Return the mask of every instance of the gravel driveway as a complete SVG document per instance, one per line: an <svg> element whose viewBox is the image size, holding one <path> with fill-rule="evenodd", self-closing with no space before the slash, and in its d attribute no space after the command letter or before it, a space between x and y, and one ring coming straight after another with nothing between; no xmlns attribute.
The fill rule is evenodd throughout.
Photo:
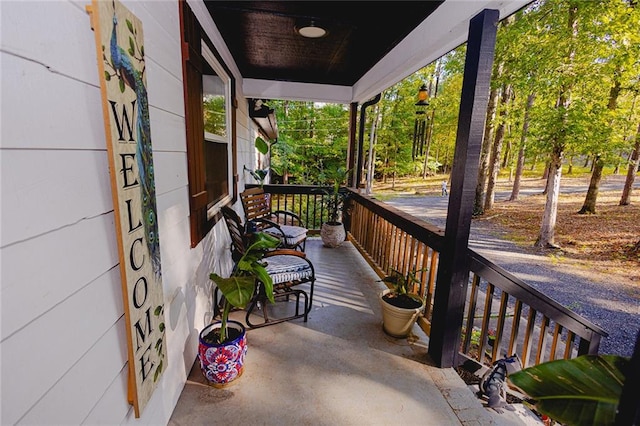
<svg viewBox="0 0 640 426"><path fill-rule="evenodd" d="M532 247L519 246L503 238L502 231L481 220L473 220L471 226L470 247L479 253L561 304L586 318L608 332L609 336L600 343L600 354L614 354L630 357L640 328L640 288L613 282L608 282L598 277L586 277L574 270L539 253ZM446 224L446 213L449 197L429 196L398 196L384 201L393 206L444 229ZM506 199L508 194L497 193L496 201ZM521 192L521 196L528 194ZM586 193L586 187L582 190Z"/></svg>

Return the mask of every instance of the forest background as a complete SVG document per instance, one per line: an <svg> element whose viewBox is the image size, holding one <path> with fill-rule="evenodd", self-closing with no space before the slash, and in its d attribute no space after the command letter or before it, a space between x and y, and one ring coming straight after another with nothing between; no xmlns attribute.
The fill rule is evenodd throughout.
<svg viewBox="0 0 640 426"><path fill-rule="evenodd" d="M616 254L640 266L640 234L637 229L638 211L631 205L633 184L639 168L640 134L640 6L636 0L541 0L533 3L499 23L495 57L475 200L474 217L486 217L495 207L495 195L500 179L509 181L512 202L518 201L521 184L531 177L544 179L544 201L539 201L534 244L541 249L559 249L556 237L562 176L588 178L589 188L572 214L591 215L599 214L599 188L604 175L625 175L621 191L607 197L607 207L612 202L624 235L618 235ZM371 193L385 184L392 191L399 182L409 180L447 179L453 160L466 45L462 45L382 93L381 100L367 110L364 160L367 192ZM271 146L271 182L306 184L326 184L325 171L345 165L348 145L349 105L271 100L268 105L276 110L279 132L278 141ZM427 106L416 105L420 87L428 92Z"/></svg>

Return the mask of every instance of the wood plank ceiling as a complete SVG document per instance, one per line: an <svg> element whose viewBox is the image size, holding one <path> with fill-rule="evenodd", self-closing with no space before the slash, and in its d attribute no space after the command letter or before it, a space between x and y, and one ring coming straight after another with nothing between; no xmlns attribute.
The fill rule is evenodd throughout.
<svg viewBox="0 0 640 426"><path fill-rule="evenodd" d="M352 86L386 54L441 5L442 1L206 1L206 7L229 49L243 77L265 80ZM304 38L295 29L311 23L327 29L327 34L319 38Z"/></svg>

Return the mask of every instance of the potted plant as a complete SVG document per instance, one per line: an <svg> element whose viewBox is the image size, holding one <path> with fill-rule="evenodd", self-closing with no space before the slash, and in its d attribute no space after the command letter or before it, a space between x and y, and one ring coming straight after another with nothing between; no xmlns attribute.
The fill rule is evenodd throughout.
<svg viewBox="0 0 640 426"><path fill-rule="evenodd" d="M347 195L339 189L345 181L350 171L343 167L339 167L335 169L328 169L323 172L323 180L330 184L330 188L323 189L324 195L323 202L328 212L328 220L322 224L321 231L321 237L324 246L333 248L342 244L346 236L346 232L342 220L341 215Z"/></svg>
<svg viewBox="0 0 640 426"><path fill-rule="evenodd" d="M239 322L229 320L229 314L233 308L244 309L255 294L258 282L262 283L264 294L268 297L269 301L274 302L273 289L273 283L262 262L266 251L278 247L280 240L265 233L255 233L251 243L236 263L230 277L224 278L214 273L210 273L210 277L224 297L222 299L223 306L220 320L208 325L200 332L199 341L199 356L201 369L205 377L213 386L220 387L229 383L240 376L243 371L245 354L247 349L246 342L246 328Z"/></svg>
<svg viewBox="0 0 640 426"><path fill-rule="evenodd" d="M383 323L383 330L392 337L401 338L407 337L419 315L423 312L425 302L420 296L409 291L409 286L420 281L416 277L417 271L413 270L404 275L396 270L392 270L392 274L381 280L391 286L391 287L382 291L379 298L382 311Z"/></svg>

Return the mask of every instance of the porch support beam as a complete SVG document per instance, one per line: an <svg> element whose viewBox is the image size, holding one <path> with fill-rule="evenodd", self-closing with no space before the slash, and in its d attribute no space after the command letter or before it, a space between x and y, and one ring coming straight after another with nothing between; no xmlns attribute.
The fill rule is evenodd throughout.
<svg viewBox="0 0 640 426"><path fill-rule="evenodd" d="M366 109L371 106L379 102L381 98L381 92L371 99L363 103L360 109L359 129L358 136L358 146L357 151L356 166L355 175L356 179L355 184L356 188L363 188L362 176L364 161L364 139L366 115Z"/></svg>
<svg viewBox="0 0 640 426"><path fill-rule="evenodd" d="M346 163L347 170L353 171L349 175L347 185L349 187L355 188L356 186L355 170L357 153L357 136L356 132L357 124L357 119L358 103L353 101L350 105L349 126L349 143L347 155L347 165Z"/></svg>
<svg viewBox="0 0 640 426"><path fill-rule="evenodd" d="M468 254L468 244L477 180L480 153L485 122L499 16L499 10L485 9L470 20L455 151L451 179L451 187L445 233L445 250L440 253L429 347L429 355L440 368L454 367L459 349L469 275L470 258Z"/></svg>

